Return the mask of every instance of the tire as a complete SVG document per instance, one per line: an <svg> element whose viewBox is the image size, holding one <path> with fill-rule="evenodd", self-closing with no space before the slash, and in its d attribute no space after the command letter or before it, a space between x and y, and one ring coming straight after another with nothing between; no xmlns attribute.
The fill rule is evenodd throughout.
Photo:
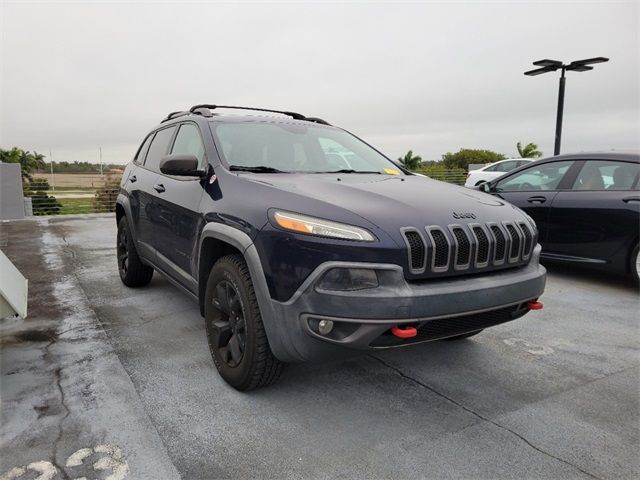
<svg viewBox="0 0 640 480"><path fill-rule="evenodd" d="M248 268L242 256L237 254L224 256L216 262L209 275L205 293L205 325L210 351L215 365L222 378L230 385L240 391L248 391L264 387L273 383L279 378L284 366L273 354L270 348L262 320L258 304Z"/></svg>
<svg viewBox="0 0 640 480"><path fill-rule="evenodd" d="M479 180L481 181L476 182L475 186L477 187L478 186L484 183L488 183L487 182L483 180Z"/></svg>
<svg viewBox="0 0 640 480"><path fill-rule="evenodd" d="M154 270L142 262L137 252L128 224L126 217L123 216L118 223L117 236L117 251L118 269L121 281L128 287L139 287L148 285L152 278Z"/></svg>
<svg viewBox="0 0 640 480"><path fill-rule="evenodd" d="M474 331L459 335L451 337L444 339L446 341L452 341L465 339L476 335L483 331L483 329L475 331Z"/></svg>
<svg viewBox="0 0 640 480"><path fill-rule="evenodd" d="M634 248L630 257L630 271L636 285L640 285L640 243Z"/></svg>

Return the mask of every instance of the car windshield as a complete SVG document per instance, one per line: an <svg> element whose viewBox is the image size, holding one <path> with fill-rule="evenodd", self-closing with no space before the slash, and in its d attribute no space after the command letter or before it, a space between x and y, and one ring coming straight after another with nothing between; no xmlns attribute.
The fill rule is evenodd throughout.
<svg viewBox="0 0 640 480"><path fill-rule="evenodd" d="M392 175L403 175L397 166L372 148L352 135L338 128L292 123L258 122L234 122L224 123L211 121L213 133L222 149L222 155L232 170L259 173L282 173L297 172L320 173L332 172L349 173L368 173Z"/></svg>

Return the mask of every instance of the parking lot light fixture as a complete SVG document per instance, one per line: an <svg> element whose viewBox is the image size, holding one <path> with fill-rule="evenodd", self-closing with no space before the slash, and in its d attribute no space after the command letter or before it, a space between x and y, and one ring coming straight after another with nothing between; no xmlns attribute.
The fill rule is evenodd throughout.
<svg viewBox="0 0 640 480"><path fill-rule="evenodd" d="M535 76L546 73L561 70L561 74L559 82L558 102L556 124L554 151L554 155L560 155L560 150L564 104L565 82L565 71L585 72L593 69L592 64L608 62L610 60L605 57L594 57L586 59L579 60L566 64L558 60L544 59L533 62L534 66L541 67L525 72L524 75L529 76Z"/></svg>

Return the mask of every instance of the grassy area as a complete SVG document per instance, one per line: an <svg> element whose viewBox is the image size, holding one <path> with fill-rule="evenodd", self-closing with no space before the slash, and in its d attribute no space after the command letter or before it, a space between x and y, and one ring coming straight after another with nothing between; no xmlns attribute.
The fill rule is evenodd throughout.
<svg viewBox="0 0 640 480"><path fill-rule="evenodd" d="M96 191L96 187L56 187L55 190L49 189L47 192L48 195L54 195L57 193L92 193Z"/></svg>
<svg viewBox="0 0 640 480"><path fill-rule="evenodd" d="M60 214L76 214L99 213L110 211L106 208L102 207L98 207L94 204L94 200L91 198L61 198L57 200L61 207Z"/></svg>

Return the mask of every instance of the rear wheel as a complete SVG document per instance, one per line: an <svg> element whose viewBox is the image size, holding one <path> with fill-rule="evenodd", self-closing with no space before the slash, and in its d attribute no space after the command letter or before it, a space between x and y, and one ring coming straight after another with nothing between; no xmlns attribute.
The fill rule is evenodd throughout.
<svg viewBox="0 0 640 480"><path fill-rule="evenodd" d="M126 217L123 216L118 223L117 240L117 257L119 274L122 282L129 287L138 287L147 285L151 281L154 270L142 262L136 250L129 228Z"/></svg>
<svg viewBox="0 0 640 480"><path fill-rule="evenodd" d="M460 340L468 338L476 335L483 331L481 328L480 330L474 331L459 335L451 337L445 339L443 340L449 341Z"/></svg>
<svg viewBox="0 0 640 480"><path fill-rule="evenodd" d="M640 286L640 244L633 249L630 261L630 270L636 284Z"/></svg>
<svg viewBox="0 0 640 480"><path fill-rule="evenodd" d="M209 346L216 367L223 379L237 390L246 391L264 387L274 382L279 378L284 364L274 357L270 349L250 275L246 264L242 256L235 254L226 256L217 261L210 273L205 294L205 323Z"/></svg>

